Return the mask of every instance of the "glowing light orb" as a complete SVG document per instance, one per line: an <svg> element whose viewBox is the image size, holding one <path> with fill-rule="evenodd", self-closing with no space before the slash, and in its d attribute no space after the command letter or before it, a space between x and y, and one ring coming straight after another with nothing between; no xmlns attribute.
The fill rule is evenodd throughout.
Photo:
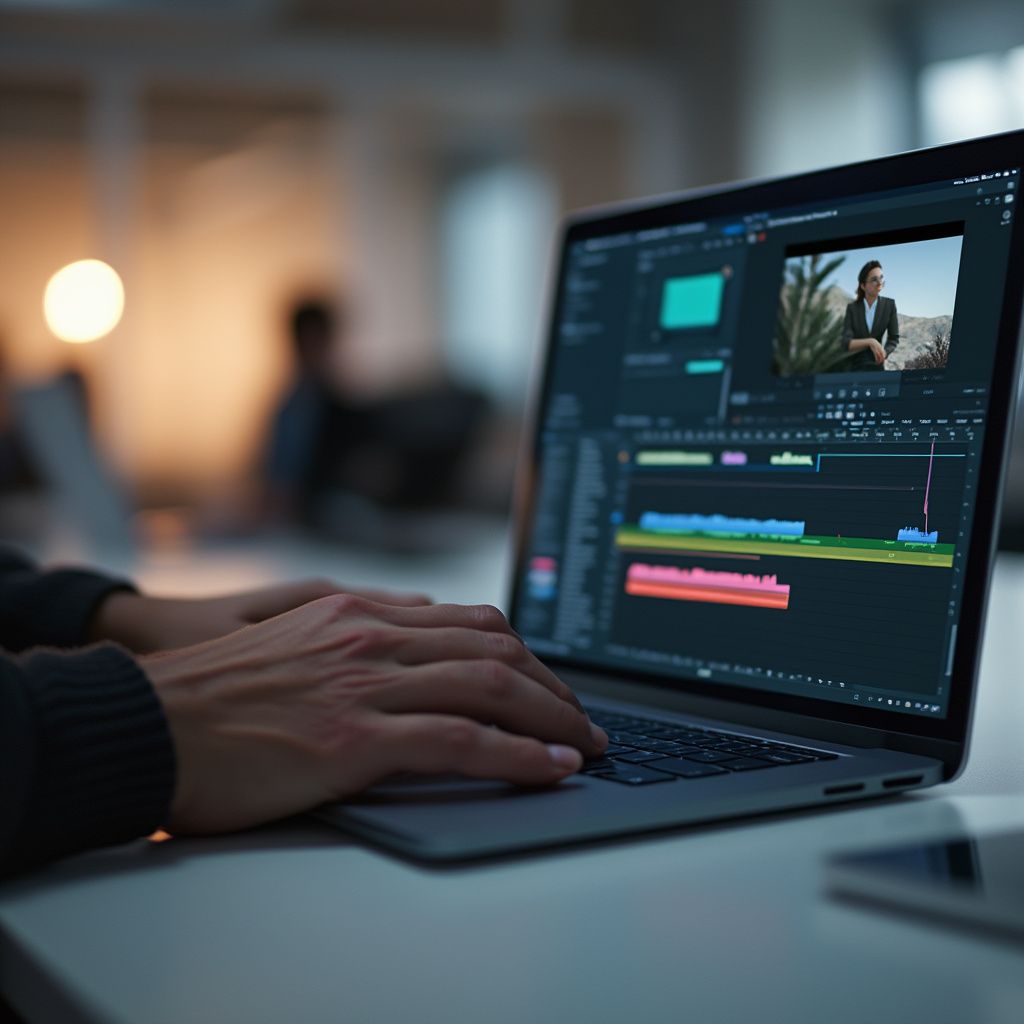
<svg viewBox="0 0 1024 1024"><path fill-rule="evenodd" d="M74 262L57 271L50 279L44 292L43 304L44 314L48 327L57 338L70 343L84 343L94 341L109 333L120 321L124 306L124 290L120 277L109 265L97 259L87 259Z"/></svg>

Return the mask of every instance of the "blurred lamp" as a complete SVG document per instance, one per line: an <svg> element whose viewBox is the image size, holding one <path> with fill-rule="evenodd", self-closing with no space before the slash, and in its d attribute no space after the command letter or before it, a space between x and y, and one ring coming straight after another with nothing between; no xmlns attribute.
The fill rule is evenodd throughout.
<svg viewBox="0 0 1024 1024"><path fill-rule="evenodd" d="M66 342L83 343L94 341L109 333L120 321L124 306L124 289L118 274L106 263L92 258L74 262L57 271L50 279L44 291L43 305L45 318L49 328L56 337Z"/></svg>

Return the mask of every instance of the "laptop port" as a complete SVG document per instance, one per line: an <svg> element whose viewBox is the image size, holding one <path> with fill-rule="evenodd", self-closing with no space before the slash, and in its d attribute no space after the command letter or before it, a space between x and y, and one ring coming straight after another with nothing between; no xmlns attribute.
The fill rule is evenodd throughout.
<svg viewBox="0 0 1024 1024"><path fill-rule="evenodd" d="M865 787L863 783L848 784L825 787L823 791L825 796L834 796L858 792L864 790Z"/></svg>
<svg viewBox="0 0 1024 1024"><path fill-rule="evenodd" d="M917 775L896 777L889 779L883 780L883 788L887 789L891 789L909 786L918 784L922 782L924 777L921 773Z"/></svg>

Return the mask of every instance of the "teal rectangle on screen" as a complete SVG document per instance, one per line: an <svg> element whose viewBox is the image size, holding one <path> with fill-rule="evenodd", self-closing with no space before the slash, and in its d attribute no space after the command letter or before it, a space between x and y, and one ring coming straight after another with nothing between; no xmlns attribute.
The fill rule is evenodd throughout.
<svg viewBox="0 0 1024 1024"><path fill-rule="evenodd" d="M717 327L720 317L725 278L720 272L669 279L665 281L662 298L660 321L662 329L671 330Z"/></svg>
<svg viewBox="0 0 1024 1024"><path fill-rule="evenodd" d="M703 374L710 374L723 373L725 364L723 360L717 359L711 359L707 360L694 360L688 361L685 365L685 372L692 375Z"/></svg>

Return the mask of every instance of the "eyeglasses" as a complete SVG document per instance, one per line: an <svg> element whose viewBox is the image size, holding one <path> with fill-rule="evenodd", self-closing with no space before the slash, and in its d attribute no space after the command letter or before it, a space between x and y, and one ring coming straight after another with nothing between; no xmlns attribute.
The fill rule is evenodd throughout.
<svg viewBox="0 0 1024 1024"><path fill-rule="evenodd" d="M872 275L867 278L867 283L878 284L884 283L885 279L884 275Z"/></svg>

